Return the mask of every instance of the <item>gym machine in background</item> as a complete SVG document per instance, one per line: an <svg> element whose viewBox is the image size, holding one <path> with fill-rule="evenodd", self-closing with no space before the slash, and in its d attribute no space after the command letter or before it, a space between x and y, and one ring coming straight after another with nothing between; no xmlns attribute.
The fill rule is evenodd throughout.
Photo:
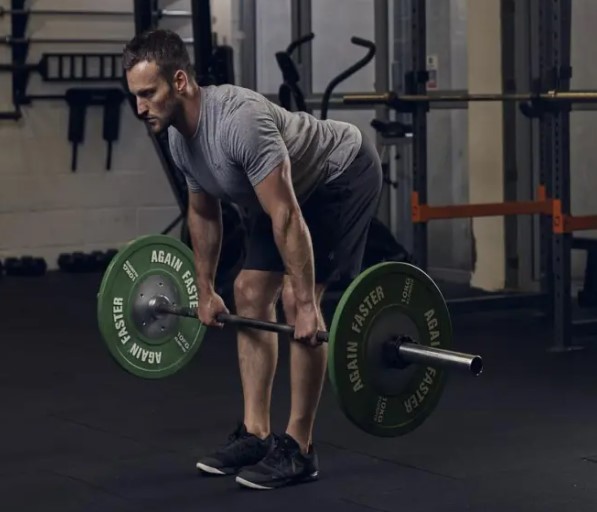
<svg viewBox="0 0 597 512"><path fill-rule="evenodd" d="M556 352L575 350L573 335L595 334L597 321L592 319L573 320L571 290L571 249L588 250L585 290L579 296L580 305L594 305L597 301L592 293L596 291L595 272L597 242L588 238L573 238L574 231L597 229L597 215L575 216L571 215L570 184L570 112L576 106L597 101L597 91L570 91L571 67L571 1L547 2L536 0L529 3L527 17L533 34L529 36L536 46L531 49L537 54L529 66L534 72L532 93L512 91L513 80L504 79L504 94L472 95L453 92L428 92L426 87L429 77L427 69L426 38L427 19L425 2L410 1L409 47L405 53L411 57L404 64L405 71L402 83L396 85L394 91L372 94L352 94L344 96L344 104L358 106L382 105L394 109L400 117L408 116L412 124L411 166L408 172L412 175L411 212L414 263L425 270L428 263L428 222L438 219L473 218L487 216L503 216L509 218L521 215L533 215L539 219L540 291L536 293L490 294L448 301L451 312L487 311L510 308L538 308L552 321L553 333L549 349ZM427 155L427 117L431 108L465 108L470 101L499 101L504 105L504 120L510 125L515 124L512 102L518 102L521 113L539 126L538 152L539 156L538 177L539 185L532 200L487 204L444 205L436 206L428 204ZM507 10L503 15L502 23L505 31L514 26L514 11ZM507 158L515 151L516 140L505 139ZM509 136L515 138L514 130L509 130Z"/></svg>
<svg viewBox="0 0 597 512"><path fill-rule="evenodd" d="M438 219L446 220L501 215L506 223L507 288L515 289L523 279L535 286L531 223L521 222L521 216L530 216L535 220L538 276L540 291L512 293L474 293L470 296L448 301L453 314L516 308L538 309L554 321L550 349L559 353L574 349L573 334L594 334L597 322L590 320L573 320L571 294L571 249L588 251L585 286L578 298L581 306L597 305L597 242L593 239L572 236L572 232L597 228L597 216L572 216L570 209L570 148L569 119L571 110L593 110L597 91L570 91L571 1L550 2L534 0L518 3L510 10L505 3L502 12L504 84L502 97L481 97L455 91L427 91L430 75L427 68L427 4L414 0L404 0L394 3L394 36L395 48L392 66L393 85L384 86L388 73L382 69L386 60L388 1L374 0L375 18L375 39L380 53L376 61L375 93L381 101L359 101L359 93L350 95L355 101L347 101L335 94L330 101L330 108L354 110L375 108L380 145L411 142L403 145L402 172L413 182L405 197L404 230L412 231L412 245L407 235L403 243L413 254L415 263L425 270L428 265L429 223ZM508 175L505 179L506 203L471 205L431 205L428 200L428 112L437 109L466 109L471 101L502 101L506 129L504 155ZM299 76L286 70L282 92L287 95L300 83L305 94L300 98L306 111L318 109L322 99L311 91L311 55L308 40L286 51L301 71ZM294 41L311 35L311 0L292 0L291 5L291 33ZM254 47L254 22L250 14L255 2L246 1L243 31ZM514 60L518 44L527 50L516 57L524 61L530 77L515 77ZM530 172L536 160L536 177L525 176L525 182L537 181L533 188L521 184L521 174ZM539 142L530 136L529 119L538 127ZM538 159L520 156L535 145ZM255 59L254 48L241 48L243 54ZM518 95L514 83L532 92ZM251 86L256 87L254 74L247 73ZM396 115L397 125L388 120L392 110ZM397 211L392 213L390 225L400 217ZM517 116L515 102L520 102L522 115ZM509 174L518 173L518 184Z"/></svg>

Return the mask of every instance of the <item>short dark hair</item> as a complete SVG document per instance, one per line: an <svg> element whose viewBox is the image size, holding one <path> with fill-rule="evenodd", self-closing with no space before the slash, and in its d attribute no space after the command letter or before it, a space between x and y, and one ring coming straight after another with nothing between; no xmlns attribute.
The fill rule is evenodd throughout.
<svg viewBox="0 0 597 512"><path fill-rule="evenodd" d="M171 84L175 71L182 68L190 77L195 78L194 70L185 43L179 35L171 30L161 29L152 29L135 36L125 47L123 51L122 64L125 71L132 69L138 63L144 61L155 62L164 78Z"/></svg>

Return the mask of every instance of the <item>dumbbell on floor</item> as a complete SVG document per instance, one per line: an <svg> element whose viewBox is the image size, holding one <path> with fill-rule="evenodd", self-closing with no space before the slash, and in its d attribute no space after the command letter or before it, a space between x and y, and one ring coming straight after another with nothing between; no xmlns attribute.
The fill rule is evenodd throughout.
<svg viewBox="0 0 597 512"><path fill-rule="evenodd" d="M87 253L81 251L77 251L70 253L61 253L58 258L57 262L60 270L67 273L82 273L103 272L108 266L111 260L117 253L117 249L110 249L105 251L94 251Z"/></svg>
<svg viewBox="0 0 597 512"><path fill-rule="evenodd" d="M39 276L44 275L47 269L46 261L43 258L30 256L24 256L20 257L8 257L4 262L4 270L7 276L17 276L21 277L26 276Z"/></svg>

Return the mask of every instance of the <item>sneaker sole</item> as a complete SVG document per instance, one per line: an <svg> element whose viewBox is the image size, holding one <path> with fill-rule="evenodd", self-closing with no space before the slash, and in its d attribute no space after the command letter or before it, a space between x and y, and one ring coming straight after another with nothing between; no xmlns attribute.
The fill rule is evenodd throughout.
<svg viewBox="0 0 597 512"><path fill-rule="evenodd" d="M269 487L257 484L244 479L240 477L237 477L236 480L237 483L245 487L258 490L270 490L275 488L273 487Z"/></svg>
<svg viewBox="0 0 597 512"><path fill-rule="evenodd" d="M313 481L318 478L318 472L315 472L310 475L301 479L297 480L288 480L279 482L275 485L267 486L262 484L258 484L237 476L235 480L239 484L245 487L257 490L272 490L281 487L301 483L305 483Z"/></svg>
<svg viewBox="0 0 597 512"><path fill-rule="evenodd" d="M198 462L196 465L197 469L198 469L204 472L212 475L225 476L233 474L233 472L226 472L226 470L224 470L209 466L205 464Z"/></svg>

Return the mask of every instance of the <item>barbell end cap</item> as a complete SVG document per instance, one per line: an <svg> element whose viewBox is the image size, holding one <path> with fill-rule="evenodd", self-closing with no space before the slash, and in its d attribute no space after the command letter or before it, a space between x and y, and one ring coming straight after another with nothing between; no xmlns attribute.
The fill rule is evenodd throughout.
<svg viewBox="0 0 597 512"><path fill-rule="evenodd" d="M470 368L471 373L475 376L479 376L483 371L483 361L481 357L477 355L473 357L471 361Z"/></svg>

